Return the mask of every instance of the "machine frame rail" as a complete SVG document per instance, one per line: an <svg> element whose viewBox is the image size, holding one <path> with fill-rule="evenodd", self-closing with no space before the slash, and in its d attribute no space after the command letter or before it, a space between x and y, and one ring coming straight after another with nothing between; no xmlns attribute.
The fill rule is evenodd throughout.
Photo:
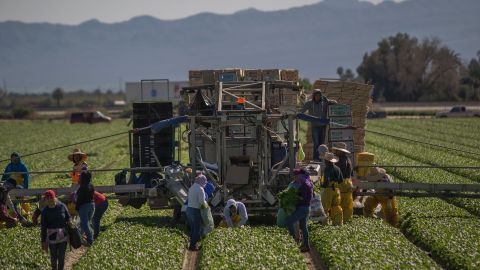
<svg viewBox="0 0 480 270"><path fill-rule="evenodd" d="M471 198L480 198L480 184L437 184L415 183L397 183L375 182L370 182L362 181L353 185L357 188L363 190L382 190L378 192L372 192L368 191L364 192L353 192L357 195L376 195L395 196L418 197L448 197Z"/></svg>

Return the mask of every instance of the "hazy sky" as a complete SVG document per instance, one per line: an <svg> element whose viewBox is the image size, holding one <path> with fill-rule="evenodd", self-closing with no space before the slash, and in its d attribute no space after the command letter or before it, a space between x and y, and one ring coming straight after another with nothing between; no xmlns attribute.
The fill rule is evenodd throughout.
<svg viewBox="0 0 480 270"><path fill-rule="evenodd" d="M321 1L319 0L0 0L0 21L13 20L28 22L47 22L69 24L76 24L91 19L97 19L104 22L117 22L127 20L133 17L141 15L150 15L162 19L176 19L203 12L212 12L225 14L252 7L262 10L276 10L311 4ZM381 0L360 0L375 3L383 2Z"/></svg>

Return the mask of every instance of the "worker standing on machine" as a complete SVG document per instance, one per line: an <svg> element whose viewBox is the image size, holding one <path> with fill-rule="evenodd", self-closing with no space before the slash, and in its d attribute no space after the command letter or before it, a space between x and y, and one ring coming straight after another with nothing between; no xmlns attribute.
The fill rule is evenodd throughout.
<svg viewBox="0 0 480 270"><path fill-rule="evenodd" d="M87 158L87 154L82 152L80 149L74 149L72 154L68 155L68 159L73 162L73 169L71 173L72 185L73 186L79 186L80 176L82 172L83 171L88 170L88 166L86 162L85 162Z"/></svg>
<svg viewBox="0 0 480 270"><path fill-rule="evenodd" d="M338 158L334 154L330 152L326 152L321 157L325 163L325 167L323 175L323 181L321 185L324 190L321 198L323 207L326 214L331 220L333 225L340 226L343 224L343 218L342 209L340 205L341 201L339 185L343 182L343 176L341 171L339 167L334 164L338 162Z"/></svg>
<svg viewBox="0 0 480 270"><path fill-rule="evenodd" d="M248 216L247 211L245 205L241 202L233 199L229 199L226 204L223 211L223 219L218 226L224 228L228 227L230 228L237 227L241 227L246 224L248 220Z"/></svg>
<svg viewBox="0 0 480 270"><path fill-rule="evenodd" d="M306 102L300 112L304 114L307 110L309 115L317 117L321 119L326 119L327 115L328 105L334 104L338 103L334 100L330 100L323 96L321 89L315 89L312 95L312 99ZM314 150L313 157L314 160L320 160L318 150L319 145L324 144L326 132L326 126L316 123L312 123L312 128L313 150Z"/></svg>
<svg viewBox="0 0 480 270"><path fill-rule="evenodd" d="M349 157L350 151L347 150L347 146L345 142L341 142L337 143L336 147L332 147L332 150L339 160L336 164L340 169L342 173L343 180L339 187L340 191L341 199L341 206L343 213L343 223L351 222L353 214L353 185L351 177L353 176L353 172L352 163Z"/></svg>
<svg viewBox="0 0 480 270"><path fill-rule="evenodd" d="M398 211L396 196L374 195L372 196L368 196L364 204L363 213L365 217L375 217L374 210L380 203L382 208L381 210L383 215L384 220L390 224L395 227L398 226ZM391 177L387 174L385 169L381 168L375 167L372 173L366 176L366 179L371 182L381 182L392 183L393 181ZM384 192L387 190L378 190L378 192Z"/></svg>

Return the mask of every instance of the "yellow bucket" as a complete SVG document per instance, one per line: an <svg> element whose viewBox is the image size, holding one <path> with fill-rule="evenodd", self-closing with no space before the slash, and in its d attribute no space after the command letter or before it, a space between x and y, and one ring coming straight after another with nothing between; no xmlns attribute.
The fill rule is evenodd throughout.
<svg viewBox="0 0 480 270"><path fill-rule="evenodd" d="M361 152L356 155L357 166L371 166L374 165L375 157L375 155L371 153L365 152ZM356 172L358 177L365 177L369 172L371 168L367 167L361 167L359 168L357 167Z"/></svg>

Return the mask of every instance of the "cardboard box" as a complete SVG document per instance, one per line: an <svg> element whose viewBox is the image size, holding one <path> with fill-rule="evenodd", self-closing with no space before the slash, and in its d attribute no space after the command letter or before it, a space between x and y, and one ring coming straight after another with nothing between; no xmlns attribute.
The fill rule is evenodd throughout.
<svg viewBox="0 0 480 270"><path fill-rule="evenodd" d="M245 69L244 72L244 81L262 81L262 70L260 69Z"/></svg>
<svg viewBox="0 0 480 270"><path fill-rule="evenodd" d="M243 71L242 69L238 69L235 68L231 69L225 69L218 71L215 72L216 78L217 81L222 82L234 82L243 80Z"/></svg>
<svg viewBox="0 0 480 270"><path fill-rule="evenodd" d="M214 84L216 79L215 78L215 71L213 70L190 70L189 73L189 81L191 85L208 84Z"/></svg>
<svg viewBox="0 0 480 270"><path fill-rule="evenodd" d="M299 97L299 93L294 91L284 90L283 90L280 97L282 106L298 106L300 102Z"/></svg>
<svg viewBox="0 0 480 270"><path fill-rule="evenodd" d="M264 81L276 81L281 79L280 73L280 69L264 69L266 70L262 70L262 77Z"/></svg>
<svg viewBox="0 0 480 270"><path fill-rule="evenodd" d="M280 74L281 80L288 81L298 82L299 80L299 74L298 70L294 69L284 69L286 70L281 70Z"/></svg>

